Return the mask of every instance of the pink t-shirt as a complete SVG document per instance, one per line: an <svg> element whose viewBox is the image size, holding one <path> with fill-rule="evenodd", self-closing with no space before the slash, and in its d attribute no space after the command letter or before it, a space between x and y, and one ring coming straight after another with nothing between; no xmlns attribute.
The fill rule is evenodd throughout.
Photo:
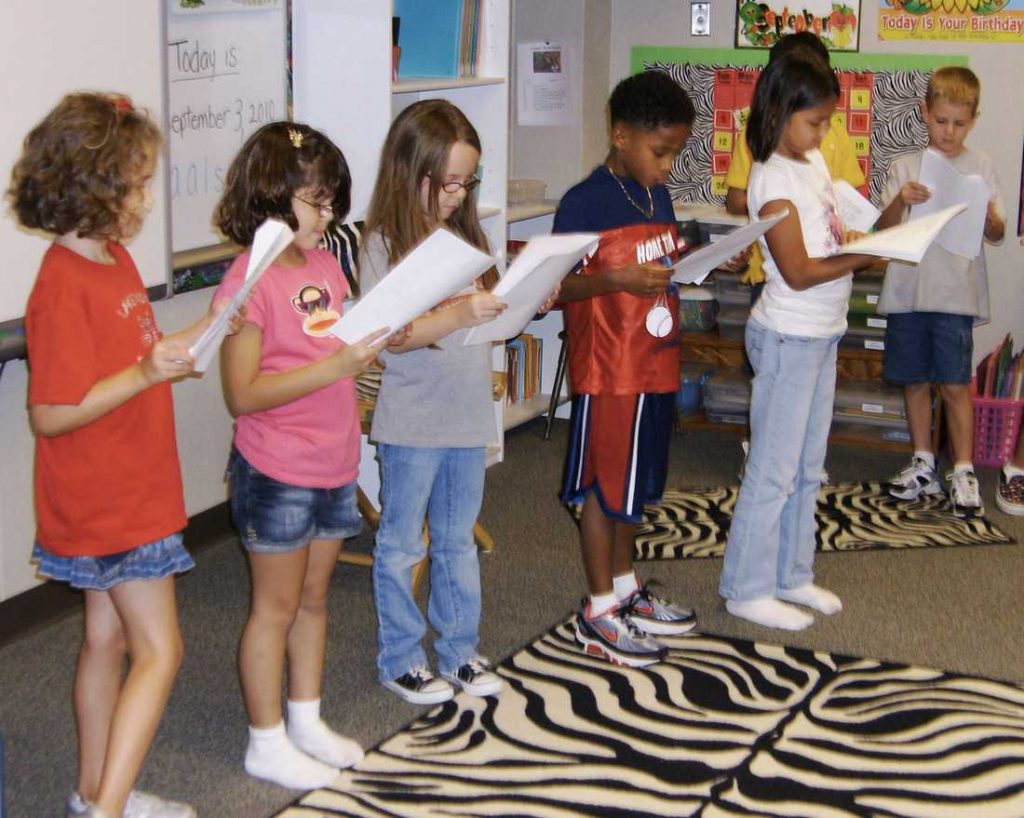
<svg viewBox="0 0 1024 818"><path fill-rule="evenodd" d="M313 488L332 488L352 482L358 475L360 430L354 380L350 376L282 406L237 417L233 443L249 463L263 474L288 484ZM337 350L343 343L328 330L340 317L349 286L335 258L326 250L305 251L307 262L303 267L293 268L274 264L265 271L255 287L248 303L246 319L262 331L260 372L273 373L289 370L323 358ZM231 264L214 298L229 297L241 287L249 254L246 250Z"/></svg>

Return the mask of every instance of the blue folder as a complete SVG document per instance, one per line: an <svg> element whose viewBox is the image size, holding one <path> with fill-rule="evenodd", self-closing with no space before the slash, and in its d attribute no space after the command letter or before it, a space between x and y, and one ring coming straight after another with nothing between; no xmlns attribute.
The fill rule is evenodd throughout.
<svg viewBox="0 0 1024 818"><path fill-rule="evenodd" d="M457 77L459 73L459 53L463 8L463 0L394 0L393 14L401 19L399 43L401 54L399 65L399 80L429 77Z"/></svg>

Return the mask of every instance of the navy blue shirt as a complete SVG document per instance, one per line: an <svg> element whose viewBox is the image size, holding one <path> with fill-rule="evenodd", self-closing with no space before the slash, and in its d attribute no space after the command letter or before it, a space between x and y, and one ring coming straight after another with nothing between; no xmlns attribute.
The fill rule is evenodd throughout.
<svg viewBox="0 0 1024 818"><path fill-rule="evenodd" d="M655 223L674 224L676 220L670 196L665 186L658 185L650 189L654 209L653 218L648 218L629 200L616 180L617 179L636 203L646 211L649 206L647 191L644 187L628 177L613 176L606 166L602 165L595 168L590 175L567 191L560 202L554 218L553 233L580 232L600 232L634 224Z"/></svg>

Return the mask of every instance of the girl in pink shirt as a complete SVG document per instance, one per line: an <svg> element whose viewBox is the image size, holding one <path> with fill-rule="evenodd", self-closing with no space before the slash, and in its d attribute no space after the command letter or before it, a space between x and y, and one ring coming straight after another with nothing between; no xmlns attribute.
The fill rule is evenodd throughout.
<svg viewBox="0 0 1024 818"><path fill-rule="evenodd" d="M226 402L237 423L229 466L232 515L248 555L252 581L252 605L239 650L240 676L250 724L244 767L250 775L304 791L329 784L341 768L356 764L364 754L357 743L332 731L320 718L322 671L326 641L326 593L342 541L362 529L356 502L360 431L353 378L374 359L384 340L381 330L348 347L330 333L349 288L336 259L318 245L331 218L345 216L350 204L350 174L341 151L321 133L302 124L281 122L265 125L247 141L229 169L225 192L214 218L223 233L241 246L251 245L256 228L268 217L288 222L295 238L254 286L242 330L223 344L222 371ZM215 298L234 294L244 281L248 250L228 270ZM281 693L286 657L288 661L288 725L283 723Z"/></svg>

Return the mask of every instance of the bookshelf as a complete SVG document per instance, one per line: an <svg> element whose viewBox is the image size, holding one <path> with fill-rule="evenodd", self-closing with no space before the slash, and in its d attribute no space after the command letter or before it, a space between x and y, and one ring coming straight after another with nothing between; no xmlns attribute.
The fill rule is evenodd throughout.
<svg viewBox="0 0 1024 818"><path fill-rule="evenodd" d="M444 98L461 108L479 132L482 146L478 211L500 271L504 272L506 243L510 235L510 215L508 206L510 48L512 0L479 0L478 39L475 76L413 77L402 70L408 50L416 47L417 26L401 24L398 40L403 49L397 82L392 77L392 16L395 9L416 5L433 16L462 13L463 0L304 0L293 5L293 79L294 117L324 131L342 148L354 177L350 221L364 217L376 176L380 151L392 119L404 108L422 99ZM522 404L506 407L503 399L494 401L496 426L500 433L546 412L559 348L560 315L552 315L533 323L528 331L544 340L544 393ZM553 202L542 210L517 213L513 238L549 230ZM364 440L362 486L371 498L377 495L373 446ZM505 369L505 349L496 345L492 365L497 372ZM502 460L503 445L489 453L489 463Z"/></svg>

